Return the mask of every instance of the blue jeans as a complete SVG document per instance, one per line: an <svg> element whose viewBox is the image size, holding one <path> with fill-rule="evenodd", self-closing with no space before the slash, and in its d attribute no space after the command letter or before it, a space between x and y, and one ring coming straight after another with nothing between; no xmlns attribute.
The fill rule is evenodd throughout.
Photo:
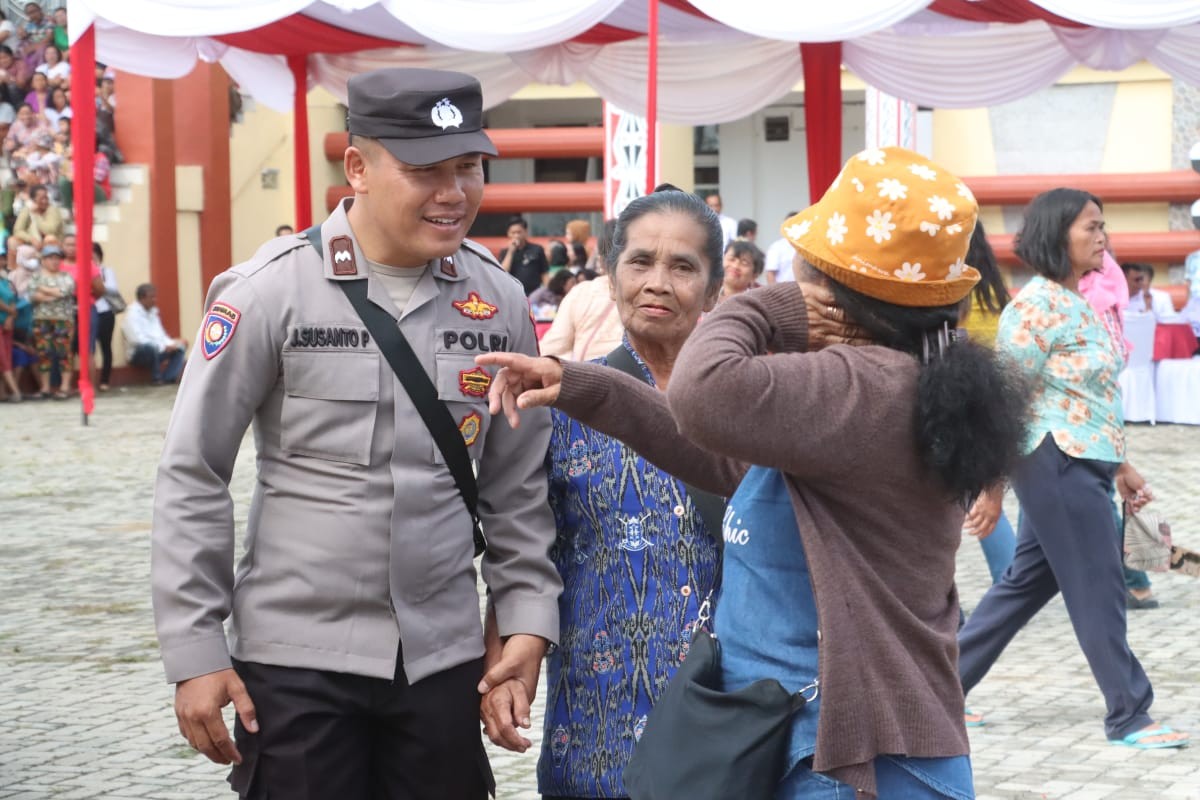
<svg viewBox="0 0 1200 800"><path fill-rule="evenodd" d="M961 800L975 797L969 757L947 760L897 757L881 755L875 759L877 795L882 800L890 798L903 798L907 800ZM857 796L854 788L824 775L810 771L811 759L806 759L795 766L778 785L775 800L854 800ZM897 758L902 758L907 768L901 765Z"/></svg>
<svg viewBox="0 0 1200 800"><path fill-rule="evenodd" d="M157 383L172 382L177 379L183 370L185 362L185 352L181 349L176 349L170 352L160 351L155 346L143 344L136 347L129 362L134 366L150 370L153 382Z"/></svg>
<svg viewBox="0 0 1200 800"><path fill-rule="evenodd" d="M1004 512L1002 511L993 531L990 535L979 542L988 566L993 584L997 584L1012 560L1016 546L1016 537L1013 529Z"/></svg>

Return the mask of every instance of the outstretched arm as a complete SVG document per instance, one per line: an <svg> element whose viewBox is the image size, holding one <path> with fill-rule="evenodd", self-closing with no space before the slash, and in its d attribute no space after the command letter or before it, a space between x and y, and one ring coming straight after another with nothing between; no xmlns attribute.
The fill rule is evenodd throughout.
<svg viewBox="0 0 1200 800"><path fill-rule="evenodd" d="M595 429L616 438L668 473L698 488L727 497L735 490L748 465L715 455L696 446L680 434L662 392L617 370L589 363L562 362L549 358L531 358L511 353L495 353L477 357L477 364L503 366L493 382L490 397L490 408L493 414L503 411L513 425L517 424L521 410L541 406L553 406Z"/></svg>

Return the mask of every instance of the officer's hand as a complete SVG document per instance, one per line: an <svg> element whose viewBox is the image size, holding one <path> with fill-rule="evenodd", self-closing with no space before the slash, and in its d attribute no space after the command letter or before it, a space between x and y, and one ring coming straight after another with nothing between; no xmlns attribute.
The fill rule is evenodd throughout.
<svg viewBox="0 0 1200 800"><path fill-rule="evenodd" d="M524 752L533 743L521 735L517 728L531 728L530 707L536 693L541 661L545 654L547 643L542 637L528 634L515 634L506 639L499 661L489 668L477 688L484 696L481 705L480 715L489 739L497 745L517 752Z"/></svg>
<svg viewBox="0 0 1200 800"><path fill-rule="evenodd" d="M221 709L232 702L246 730L253 734L258 732L255 709L243 682L231 668L179 682L176 686L175 709L180 732L192 747L218 764L241 763L242 759L222 718Z"/></svg>
<svg viewBox="0 0 1200 800"><path fill-rule="evenodd" d="M563 372L562 364L556 359L546 357L536 358L516 353L490 353L476 357L476 363L482 366L493 365L502 367L492 382L489 392L489 412L494 415L499 414L502 408L511 428L519 427L519 414L517 410L552 405L558 398Z"/></svg>

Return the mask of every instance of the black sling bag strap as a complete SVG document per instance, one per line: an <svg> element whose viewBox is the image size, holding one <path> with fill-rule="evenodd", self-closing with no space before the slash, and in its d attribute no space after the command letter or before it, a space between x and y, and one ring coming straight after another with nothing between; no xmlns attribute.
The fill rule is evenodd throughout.
<svg viewBox="0 0 1200 800"><path fill-rule="evenodd" d="M726 499L684 483L685 489L709 533L716 541L719 547L723 547L723 519L726 503ZM607 354L607 365L634 377L643 382L647 382L643 371L623 344Z"/></svg>
<svg viewBox="0 0 1200 800"><path fill-rule="evenodd" d="M445 404L439 400L436 388L393 318L384 310L368 300L366 280L338 281L339 286L351 303L407 393L443 456L472 520L475 554L480 554L487 548L478 513L478 488L467 447L459 430ZM302 233L323 258L320 226L315 226Z"/></svg>

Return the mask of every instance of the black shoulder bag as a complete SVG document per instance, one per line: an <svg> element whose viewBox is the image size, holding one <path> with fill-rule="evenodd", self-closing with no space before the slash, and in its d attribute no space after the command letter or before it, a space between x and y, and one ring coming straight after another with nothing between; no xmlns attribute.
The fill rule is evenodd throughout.
<svg viewBox="0 0 1200 800"><path fill-rule="evenodd" d="M439 400L437 390L395 321L388 313L368 300L366 280L338 281L339 286L353 306L411 400L442 454L472 520L475 551L477 556L487 548L478 513L478 488L467 447L459 430L445 404ZM320 225L308 229L302 233L323 259Z"/></svg>
<svg viewBox="0 0 1200 800"><path fill-rule="evenodd" d="M735 692L722 691L720 643L708 626L714 588L703 603L688 655L651 710L644 730L623 773L624 790L631 800L725 800L736 797L757 800L773 798L786 766L787 744L792 716L816 696L816 682L791 695L776 679L763 679ZM723 544L722 523L725 499L685 484L688 493L711 534ZM646 381L641 369L622 344L607 356L609 366ZM718 567L718 587L722 570Z"/></svg>

